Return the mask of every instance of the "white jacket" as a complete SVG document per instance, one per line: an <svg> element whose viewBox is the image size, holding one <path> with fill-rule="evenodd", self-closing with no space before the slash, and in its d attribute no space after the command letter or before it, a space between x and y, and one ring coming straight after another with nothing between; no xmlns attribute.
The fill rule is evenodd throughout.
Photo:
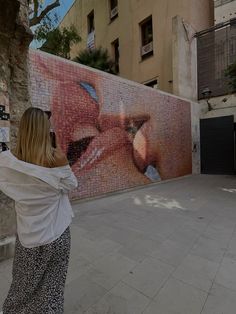
<svg viewBox="0 0 236 314"><path fill-rule="evenodd" d="M73 216L73 213L68 196L68 192L78 186L78 182L69 165L55 168L48 168L32 164L19 160L10 151L0 152L0 190L15 201L15 207L17 219L17 231L21 244L25 247L30 248L48 244L57 239L66 229L70 224Z"/></svg>

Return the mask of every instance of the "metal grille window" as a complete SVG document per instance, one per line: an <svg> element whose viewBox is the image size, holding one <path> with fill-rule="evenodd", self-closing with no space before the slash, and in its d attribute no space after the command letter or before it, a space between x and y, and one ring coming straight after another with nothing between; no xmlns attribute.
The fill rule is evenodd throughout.
<svg viewBox="0 0 236 314"><path fill-rule="evenodd" d="M205 88L209 88L212 96L218 96L225 95L231 92L229 86L228 81L225 75L225 71L228 67L232 63L236 62L236 19L221 26L218 26L207 31L204 31L197 34L198 65L198 93L199 99L203 98L202 92Z"/></svg>

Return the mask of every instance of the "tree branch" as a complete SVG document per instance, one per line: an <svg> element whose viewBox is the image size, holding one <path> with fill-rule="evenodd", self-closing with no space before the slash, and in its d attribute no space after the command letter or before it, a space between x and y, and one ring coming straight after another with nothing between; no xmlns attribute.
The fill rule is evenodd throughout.
<svg viewBox="0 0 236 314"><path fill-rule="evenodd" d="M31 27L40 23L43 18L52 10L55 8L60 6L60 0L55 0L52 4L48 5L40 14L39 16L32 16L34 17L30 19L30 27Z"/></svg>
<svg viewBox="0 0 236 314"><path fill-rule="evenodd" d="M34 0L34 13L33 17L36 18L38 14L39 4L38 0Z"/></svg>

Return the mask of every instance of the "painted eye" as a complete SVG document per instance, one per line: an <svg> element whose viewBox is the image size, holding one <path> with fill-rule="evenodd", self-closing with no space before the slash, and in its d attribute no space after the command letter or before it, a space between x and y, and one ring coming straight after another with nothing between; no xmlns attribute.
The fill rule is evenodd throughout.
<svg viewBox="0 0 236 314"><path fill-rule="evenodd" d="M133 126L128 126L126 129L127 132L134 135L137 133L138 129L137 127Z"/></svg>
<svg viewBox="0 0 236 314"><path fill-rule="evenodd" d="M95 88L90 84L86 82L81 82L79 83L82 88L91 96L91 98L97 102L98 102L98 98Z"/></svg>
<svg viewBox="0 0 236 314"><path fill-rule="evenodd" d="M147 120L148 119L137 119L133 118L135 119L130 120L127 122L125 130L130 134L135 135L138 131L143 125Z"/></svg>

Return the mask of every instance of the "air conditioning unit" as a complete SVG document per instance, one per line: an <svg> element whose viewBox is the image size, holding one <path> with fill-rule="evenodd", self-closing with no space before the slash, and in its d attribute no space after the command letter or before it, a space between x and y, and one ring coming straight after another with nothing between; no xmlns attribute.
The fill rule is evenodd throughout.
<svg viewBox="0 0 236 314"><path fill-rule="evenodd" d="M117 14L118 16L118 6L117 6L115 7L111 10L111 11L110 15L111 19L115 17Z"/></svg>
<svg viewBox="0 0 236 314"><path fill-rule="evenodd" d="M142 47L141 51L141 55L144 56L149 53L153 51L153 42L151 42Z"/></svg>

